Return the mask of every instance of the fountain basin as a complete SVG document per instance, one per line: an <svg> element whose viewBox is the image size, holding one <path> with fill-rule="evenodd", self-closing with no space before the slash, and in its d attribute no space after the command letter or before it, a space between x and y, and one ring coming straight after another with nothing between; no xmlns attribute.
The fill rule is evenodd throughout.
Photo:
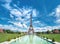
<svg viewBox="0 0 60 44"><path fill-rule="evenodd" d="M41 38L35 35L27 35L22 37L18 39L17 39L14 41L9 44L51 44L53 43L49 42L48 41Z"/></svg>

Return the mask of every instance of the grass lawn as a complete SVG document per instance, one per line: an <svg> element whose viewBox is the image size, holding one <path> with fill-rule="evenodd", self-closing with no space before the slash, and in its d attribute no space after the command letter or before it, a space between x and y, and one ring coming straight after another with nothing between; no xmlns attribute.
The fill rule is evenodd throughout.
<svg viewBox="0 0 60 44"><path fill-rule="evenodd" d="M10 40L13 38L15 39L17 37L21 35L19 34L10 34L4 33L0 33L0 43L5 41ZM54 38L56 40L54 41L60 42L60 34L39 34L39 36L44 36L50 39Z"/></svg>
<svg viewBox="0 0 60 44"><path fill-rule="evenodd" d="M39 34L39 36L44 36L50 39L53 39L53 37L55 41L60 42L60 34Z"/></svg>
<svg viewBox="0 0 60 44"><path fill-rule="evenodd" d="M5 41L10 40L13 38L15 38L21 35L19 34L10 34L4 33L0 33L0 43Z"/></svg>

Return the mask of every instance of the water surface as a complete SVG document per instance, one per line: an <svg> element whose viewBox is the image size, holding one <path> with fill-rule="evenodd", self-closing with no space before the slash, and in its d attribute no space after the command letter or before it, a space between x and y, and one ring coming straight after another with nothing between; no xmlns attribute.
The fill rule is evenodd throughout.
<svg viewBox="0 0 60 44"><path fill-rule="evenodd" d="M24 36L20 38L15 41L10 43L11 44L53 44L49 42L35 35L27 35L25 36Z"/></svg>

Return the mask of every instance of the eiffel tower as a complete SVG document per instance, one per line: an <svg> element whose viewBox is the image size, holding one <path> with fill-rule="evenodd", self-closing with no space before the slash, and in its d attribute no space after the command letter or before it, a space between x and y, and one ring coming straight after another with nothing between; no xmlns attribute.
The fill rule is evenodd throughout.
<svg viewBox="0 0 60 44"><path fill-rule="evenodd" d="M32 14L31 12L30 19L30 26L28 30L28 34L34 34L34 31L32 23Z"/></svg>

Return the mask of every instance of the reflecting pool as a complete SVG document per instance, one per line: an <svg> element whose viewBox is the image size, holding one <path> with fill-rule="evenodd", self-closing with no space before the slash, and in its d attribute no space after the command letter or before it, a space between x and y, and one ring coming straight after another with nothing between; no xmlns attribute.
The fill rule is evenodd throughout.
<svg viewBox="0 0 60 44"><path fill-rule="evenodd" d="M9 44L51 44L53 43L49 42L48 41L41 38L35 35L28 35L24 36L20 38L15 41L14 41Z"/></svg>

